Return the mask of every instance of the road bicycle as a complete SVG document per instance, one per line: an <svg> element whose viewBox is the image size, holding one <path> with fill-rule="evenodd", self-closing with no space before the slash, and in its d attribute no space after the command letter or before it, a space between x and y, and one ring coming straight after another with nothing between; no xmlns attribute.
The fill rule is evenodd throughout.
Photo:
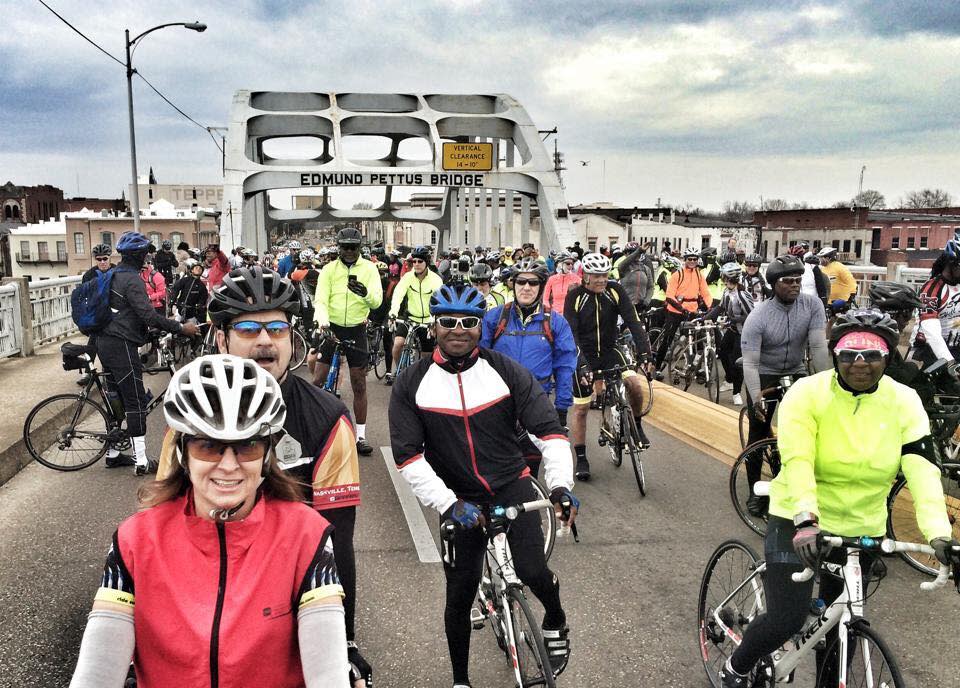
<svg viewBox="0 0 960 688"><path fill-rule="evenodd" d="M728 481L731 500L740 519L752 530L760 536L765 535L768 516L766 506L768 498L765 496L761 497L763 508L756 513L751 513L747 501L752 494L748 482L747 469L748 465L759 465L759 480L769 482L778 475L781 465L776 437L756 442L742 451L733 464Z"/></svg>
<svg viewBox="0 0 960 688"><path fill-rule="evenodd" d="M629 455L641 497L646 495L644 470L642 460L643 450L633 411L622 376L623 372L631 368L616 366L595 374L603 379L605 389L598 397L601 414L600 433L598 439L599 444L608 448L612 463L618 467L622 464L624 452Z"/></svg>
<svg viewBox="0 0 960 688"><path fill-rule="evenodd" d="M387 372L385 358L383 335L383 327L382 323L368 322L366 332L368 355L368 369L373 371L377 379L382 379Z"/></svg>
<svg viewBox="0 0 960 688"><path fill-rule="evenodd" d="M61 348L65 370L79 370L88 379L80 394L58 394L39 402L27 415L23 429L23 440L29 454L41 464L54 470L67 471L80 470L97 462L111 446L120 449L129 447L129 440L123 427L126 419L122 404L118 399L111 400L105 378L107 374L93 367L96 351L94 347L67 342ZM158 356L162 364L144 368L144 374L174 373L174 364L170 333L158 338ZM163 395L152 398L148 390L148 402L144 413L149 414L163 402Z"/></svg>
<svg viewBox="0 0 960 688"><path fill-rule="evenodd" d="M507 536L511 523L522 513L540 510L553 510L553 505L548 498L510 506L494 506L487 511L484 532L488 544L475 608L471 612L471 620L474 630L480 630L488 621L500 648L512 665L515 683L518 688L537 686L555 688L555 677L560 672L554 672L550 665L540 626L534 616L524 591L524 585L515 572L512 556ZM452 521L445 521L441 526L441 537L445 544L452 539L458 526ZM444 545L444 559L449 564L455 564L450 560L451 550Z"/></svg>
<svg viewBox="0 0 960 688"><path fill-rule="evenodd" d="M837 576L844 581L843 592L828 606L818 599L813 602L809 619L798 634L778 650L761 660L751 672L748 684L753 688L771 688L778 683L792 683L799 664L817 650L821 650L816 683L817 688L866 686L873 688L906 686L899 666L888 645L863 617L865 600L868 594L860 561L860 552L883 553L914 551L933 554L929 545L866 537L854 538L821 535L822 542L847 550L846 562L842 564L823 562L820 568L821 575ZM722 688L718 673L741 641L750 624L765 611L764 577L766 565L747 544L731 539L720 545L708 561L700 588L698 610L698 639L704 668L712 686ZM950 574L948 566L941 566L936 580L919 584L922 590L929 591L945 586ZM803 582L813 577L813 570L793 574L794 582ZM835 628L837 632L827 647L827 635Z"/></svg>
<svg viewBox="0 0 960 688"><path fill-rule="evenodd" d="M780 401L794 382L794 376L786 375L779 378L778 384L761 390L761 396L766 414L775 413ZM746 449L749 436L749 426L751 410L749 403L740 408L738 422L740 444L742 449ZM771 418L771 432L775 437L775 426ZM737 364L742 367L742 359L738 359Z"/></svg>
<svg viewBox="0 0 960 688"><path fill-rule="evenodd" d="M419 330L428 330L428 324L414 323L416 322L401 320L396 320L395 323L406 326L407 332L398 360L396 362L396 375L398 376L402 370L419 360L421 356L421 349L419 339Z"/></svg>
<svg viewBox="0 0 960 688"><path fill-rule="evenodd" d="M698 320L680 323L680 336L673 344L668 370L672 384L687 391L695 380L704 385L707 391L708 398L715 403L719 403L721 376L722 375L716 347L717 336L720 326L717 322Z"/></svg>

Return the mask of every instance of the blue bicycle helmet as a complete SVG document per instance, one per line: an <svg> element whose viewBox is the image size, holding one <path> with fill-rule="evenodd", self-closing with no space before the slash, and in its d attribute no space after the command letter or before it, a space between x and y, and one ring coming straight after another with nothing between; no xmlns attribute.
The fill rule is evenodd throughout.
<svg viewBox="0 0 960 688"><path fill-rule="evenodd" d="M430 302L430 315L462 314L483 317L486 311L486 301L484 296L472 286L459 284L445 285L432 296Z"/></svg>
<svg viewBox="0 0 960 688"><path fill-rule="evenodd" d="M960 260L960 232L955 231L955 235L953 239L947 241L944 251L948 256L955 260Z"/></svg>
<svg viewBox="0 0 960 688"><path fill-rule="evenodd" d="M129 231L122 234L117 244L116 249L118 253L130 252L134 252L147 249L150 245L150 241L146 236L141 233L133 231Z"/></svg>

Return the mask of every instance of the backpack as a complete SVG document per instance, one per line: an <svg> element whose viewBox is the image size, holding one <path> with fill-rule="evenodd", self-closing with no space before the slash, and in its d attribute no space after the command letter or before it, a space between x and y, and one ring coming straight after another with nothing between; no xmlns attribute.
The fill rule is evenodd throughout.
<svg viewBox="0 0 960 688"><path fill-rule="evenodd" d="M113 314L110 308L110 293L112 280L116 267L103 272L98 272L95 278L91 279L75 288L71 294L71 317L80 330L82 334L89 335L99 332L111 322Z"/></svg>
<svg viewBox="0 0 960 688"><path fill-rule="evenodd" d="M550 345L552 351L555 346L554 337L551 326L551 312L545 309L543 311L542 331L532 332L509 333L512 335L543 335ZM490 348L493 349L499 338L505 333L508 322L513 309L512 303L511 306L503 306L498 322L491 339Z"/></svg>

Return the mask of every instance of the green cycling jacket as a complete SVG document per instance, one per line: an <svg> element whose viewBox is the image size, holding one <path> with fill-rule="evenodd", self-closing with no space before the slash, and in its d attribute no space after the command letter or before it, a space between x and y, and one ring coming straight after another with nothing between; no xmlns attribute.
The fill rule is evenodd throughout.
<svg viewBox="0 0 960 688"><path fill-rule="evenodd" d="M357 326L367 320L370 310L378 307L382 301L383 291L378 269L370 260L360 258L354 265L348 266L339 259L327 264L320 272L318 279L314 302L316 323L323 328L331 323L343 327ZM366 287L368 294L364 297L360 297L347 288L348 281L351 276L355 276L357 281Z"/></svg>
<svg viewBox="0 0 960 688"><path fill-rule="evenodd" d="M845 536L882 536L886 531L886 498L900 470L906 477L915 506L919 528L928 541L938 537L952 537L952 529L946 513L940 470L932 463L918 454L901 452L903 446L930 434L929 421L918 395L911 389L883 375L875 392L856 396L840 387L833 369L798 380L790 387L779 408L778 443L782 465L779 475L771 483L769 513L789 519L802 512L818 513L820 526L825 532Z"/></svg>

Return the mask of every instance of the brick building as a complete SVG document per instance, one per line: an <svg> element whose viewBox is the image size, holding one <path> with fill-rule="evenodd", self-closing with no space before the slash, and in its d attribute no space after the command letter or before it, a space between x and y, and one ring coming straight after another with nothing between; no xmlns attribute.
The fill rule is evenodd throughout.
<svg viewBox="0 0 960 688"><path fill-rule="evenodd" d="M75 197L64 200L64 212L82 212L84 209L97 212L105 210L118 215L128 211L129 210L127 201L123 198L115 199L108 199L84 197Z"/></svg>
<svg viewBox="0 0 960 688"><path fill-rule="evenodd" d="M50 185L30 186L18 186L9 181L0 188L0 209L2 209L1 221L8 222L30 224L57 218L65 210L63 193L61 189Z"/></svg>

